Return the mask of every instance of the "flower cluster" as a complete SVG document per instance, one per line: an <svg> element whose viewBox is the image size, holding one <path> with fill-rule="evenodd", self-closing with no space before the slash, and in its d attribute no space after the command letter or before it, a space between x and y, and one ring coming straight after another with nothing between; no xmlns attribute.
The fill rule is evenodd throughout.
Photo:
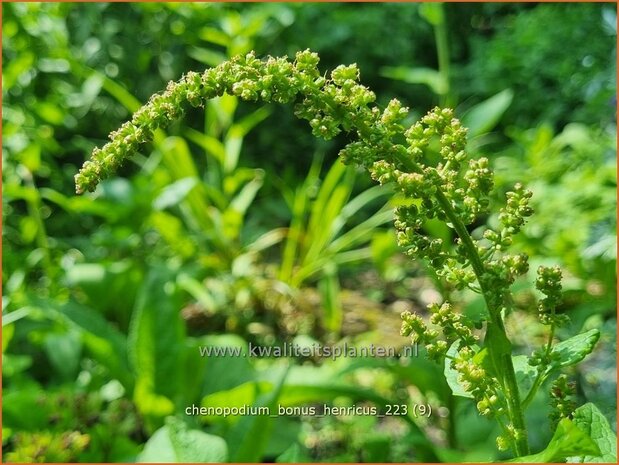
<svg viewBox="0 0 619 465"><path fill-rule="evenodd" d="M494 417L507 416L507 422L500 421L502 433L496 442L500 448L512 447L517 454L524 455L528 450L526 432L516 379L502 317L512 306L510 288L516 278L528 272L528 258L525 254L512 255L505 252L532 212L529 202L532 193L518 183L507 195L506 203L498 216L499 228L484 227L481 236L470 235L471 225L485 222L490 210L490 194L494 186L493 175L486 157L468 160L466 130L450 109L435 108L406 130L403 124L409 110L394 98L383 110L375 105L376 95L359 82L360 77L357 65L337 66L328 77L318 71L319 56L307 50L296 54L295 61L270 57L261 61L252 53L234 58L202 73L188 73L179 82L171 82L163 93L154 96L134 114L132 120L110 135L111 141L101 148L97 148L75 178L77 192L93 191L101 179L111 174L143 144L151 140L156 129L163 128L182 114L184 105L201 106L208 100L226 93L247 101L294 103L296 116L308 121L315 136L329 140L345 130L352 140L339 152L344 162L364 167L379 184L392 184L402 200L394 213L398 243L408 255L426 260L438 276L459 289L470 289L481 294L487 305L487 329L483 347L479 347L473 324L446 302L429 305L431 329L421 316L406 312L402 316L402 334L424 344L430 357L439 362L448 359L461 387L473 397L481 414ZM561 275L559 268L540 268L536 286L545 296L538 306L543 324L556 325L565 320L554 311L560 301ZM430 236L427 221L441 220L455 233L453 242ZM550 345L539 353L540 357L551 355Z"/></svg>
<svg viewBox="0 0 619 465"><path fill-rule="evenodd" d="M535 284L537 289L543 293L546 297L539 301L538 307L539 317L542 324L549 325L555 325L559 326L565 324L569 319L567 315L555 313L557 306L561 303L562 297L561 291L562 289L561 281L562 275L561 270L558 266L548 267L540 266L537 271L538 275Z"/></svg>
<svg viewBox="0 0 619 465"><path fill-rule="evenodd" d="M576 387L575 383L567 381L567 377L565 375L561 375L553 382L550 391L550 396L551 410L550 415L551 425L551 429L554 430L561 419L566 418L572 418L576 405L574 398L576 391Z"/></svg>
<svg viewBox="0 0 619 465"><path fill-rule="evenodd" d="M401 314L402 321L401 336L410 336L413 343L420 342L425 345L429 358L440 361L444 358L449 348L454 342L459 341L461 347L469 348L478 341L478 337L472 333L472 323L461 314L454 311L450 303L446 302L441 305L435 304L428 305L428 309L431 314L430 323L441 330L441 332L434 328L429 328L419 315L407 311Z"/></svg>
<svg viewBox="0 0 619 465"><path fill-rule="evenodd" d="M505 411L504 403L500 398L500 385L496 379L491 376L475 358L476 354L471 348L465 347L459 351L457 355L451 363L458 373L458 380L461 386L477 401L476 405L480 414L490 417L503 414Z"/></svg>

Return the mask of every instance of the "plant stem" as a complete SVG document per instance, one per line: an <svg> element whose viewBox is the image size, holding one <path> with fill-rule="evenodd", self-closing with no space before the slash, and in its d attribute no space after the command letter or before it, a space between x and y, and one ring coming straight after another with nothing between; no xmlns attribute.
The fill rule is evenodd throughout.
<svg viewBox="0 0 619 465"><path fill-rule="evenodd" d="M463 245L466 250L473 269L476 275L490 315L490 323L507 338L505 329L499 307L492 303L491 294L482 280L485 273L483 264L470 235L462 222L453 209L449 201L440 189L436 193L436 197L443 210L462 241ZM523 408L521 402L511 355L501 357L501 361L504 365L506 376L503 380L510 418L514 427L523 433L516 439L515 448L517 456L527 455L529 451ZM487 348L492 351L492 346Z"/></svg>
<svg viewBox="0 0 619 465"><path fill-rule="evenodd" d="M446 87L446 92L441 97L441 106L451 106L452 102L450 79L450 66L449 47L447 33L446 21L442 4L438 2L437 7L441 8L441 14L442 20L437 24L433 26L437 50L438 66L440 74L444 80Z"/></svg>
<svg viewBox="0 0 619 465"><path fill-rule="evenodd" d="M533 399L539 388L546 378L546 366L542 365L539 369L535 380L532 386L525 399L522 401L522 406L525 410ZM550 331L545 353L546 357L549 357L552 347L552 342L554 338L555 327L556 326L552 325Z"/></svg>

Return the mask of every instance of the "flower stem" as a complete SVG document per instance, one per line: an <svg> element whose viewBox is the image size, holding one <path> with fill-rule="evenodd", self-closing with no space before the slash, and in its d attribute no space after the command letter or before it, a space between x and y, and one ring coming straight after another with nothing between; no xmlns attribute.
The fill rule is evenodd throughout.
<svg viewBox="0 0 619 465"><path fill-rule="evenodd" d="M482 261L467 229L453 209L449 201L440 189L436 193L436 197L446 215L462 242L477 278L489 312L491 324L506 337L506 333L499 307L493 301L491 292L484 283L483 277L485 273ZM517 456L528 455L529 448L523 409L521 402L511 355L503 355L501 359L505 372L504 380L499 380L503 386L507 400L510 419L516 429L522 432L516 440L515 447ZM487 350L493 350L491 344Z"/></svg>

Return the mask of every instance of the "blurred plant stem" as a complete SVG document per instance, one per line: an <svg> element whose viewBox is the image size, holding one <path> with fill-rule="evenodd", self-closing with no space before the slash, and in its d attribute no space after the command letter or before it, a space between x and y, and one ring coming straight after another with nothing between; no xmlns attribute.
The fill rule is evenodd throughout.
<svg viewBox="0 0 619 465"><path fill-rule="evenodd" d="M444 107L453 107L455 103L451 90L450 79L450 63L449 48L447 30L444 12L444 8L442 3L437 3L434 5L440 12L440 21L433 25L435 39L437 50L439 72L443 77L446 87L446 92L440 98L440 105Z"/></svg>

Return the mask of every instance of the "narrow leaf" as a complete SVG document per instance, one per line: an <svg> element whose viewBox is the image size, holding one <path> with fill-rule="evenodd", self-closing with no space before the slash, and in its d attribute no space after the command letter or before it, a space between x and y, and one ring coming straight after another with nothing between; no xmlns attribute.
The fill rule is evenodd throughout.
<svg viewBox="0 0 619 465"><path fill-rule="evenodd" d="M162 210L172 206L178 205L181 201L185 199L191 190L198 184L198 180L194 177L190 177L181 179L165 187L153 202L153 208L156 210Z"/></svg>
<svg viewBox="0 0 619 465"><path fill-rule="evenodd" d="M420 84L427 85L436 95L445 95L448 91L448 83L444 75L435 70L430 68L418 67L413 68L401 66L399 67L385 67L381 68L381 74L382 76L398 80L411 84Z"/></svg>
<svg viewBox="0 0 619 465"><path fill-rule="evenodd" d="M470 138L478 136L488 132L496 126L507 109L510 105L513 99L513 92L510 88L502 91L474 106L465 113L461 119L464 126L468 128L468 134Z"/></svg>
<svg viewBox="0 0 619 465"><path fill-rule="evenodd" d="M337 273L337 268L333 263L329 263L324 270L324 275L319 282L318 286L321 294L323 307L323 322L324 328L328 331L339 332L343 321L343 311L340 299L339 300L340 288L339 279Z"/></svg>

